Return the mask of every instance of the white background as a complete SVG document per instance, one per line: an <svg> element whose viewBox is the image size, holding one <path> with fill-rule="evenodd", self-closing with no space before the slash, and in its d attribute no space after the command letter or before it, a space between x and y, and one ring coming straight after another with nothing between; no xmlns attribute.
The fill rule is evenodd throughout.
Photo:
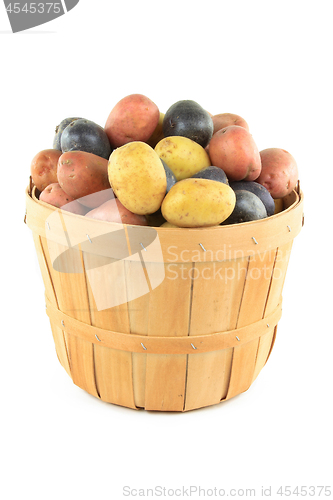
<svg viewBox="0 0 333 500"><path fill-rule="evenodd" d="M4 7L0 5L1 85L1 107L0 124L3 214L1 236L2 277L1 322L1 409L2 498L9 500L97 499L104 500L123 498L124 485L136 490L161 486L170 489L195 486L207 489L207 496L215 488L255 488L259 498L262 486L271 487L273 499L278 486L332 485L332 347L332 191L332 21L330 1L220 1L116 2L82 0L65 16L25 32L12 34ZM178 99L193 99L212 113L233 112L245 117L259 149L277 146L288 150L296 159L305 196L305 227L295 240L284 290L283 314L271 358L249 391L223 404L182 414L136 411L100 402L74 385L57 360L49 323L44 307L44 291L30 230L23 223L25 208L24 191L29 179L31 158L40 150L52 147L55 126L66 116L83 116L103 125L115 102L130 93L143 93L152 99L163 112Z"/></svg>

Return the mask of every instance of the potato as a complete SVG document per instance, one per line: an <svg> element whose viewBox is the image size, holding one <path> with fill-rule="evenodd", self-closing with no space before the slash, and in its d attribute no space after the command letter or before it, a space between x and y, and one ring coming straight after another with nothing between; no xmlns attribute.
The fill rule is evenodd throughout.
<svg viewBox="0 0 333 500"><path fill-rule="evenodd" d="M88 210L98 207L107 201L114 198L115 197L112 188L108 188L110 189L104 189L88 195L78 198L77 201L84 206L88 208Z"/></svg>
<svg viewBox="0 0 333 500"><path fill-rule="evenodd" d="M179 227L199 227L214 226L219 224L225 220L232 212L235 206L236 198L234 191L227 185L221 182L207 179L191 178L187 178L176 183L171 189L163 201L161 209L164 217L168 222Z"/></svg>
<svg viewBox="0 0 333 500"><path fill-rule="evenodd" d="M77 151L82 151L97 155L108 160L112 150L108 137L104 129L99 125L91 120L83 119L78 119L71 122L64 130L61 137L61 146L62 152Z"/></svg>
<svg viewBox="0 0 333 500"><path fill-rule="evenodd" d="M84 216L90 209L87 207L83 205L77 200L74 200L69 203L65 205L62 206L61 209L78 215L82 215Z"/></svg>
<svg viewBox="0 0 333 500"><path fill-rule="evenodd" d="M57 176L59 184L66 193L74 199L79 199L80 202L86 206L93 208L101 204L110 198L110 190L103 193L98 192L111 189L108 177L108 160L90 153L79 151L72 151L61 154L58 163ZM93 193L97 193L95 197L88 197ZM80 199L86 196L84 200Z"/></svg>
<svg viewBox="0 0 333 500"><path fill-rule="evenodd" d="M39 191L43 191L50 184L58 182L57 177L57 168L58 160L62 153L55 149L47 149L41 151L35 155L31 163L31 176L34 184Z"/></svg>
<svg viewBox="0 0 333 500"><path fill-rule="evenodd" d="M192 176L192 178L204 178L213 180L225 183L225 184L229 184L229 182L225 173L222 169L214 166L210 166L201 170Z"/></svg>
<svg viewBox="0 0 333 500"><path fill-rule="evenodd" d="M177 181L190 177L199 171L211 165L210 159L207 153L203 147L189 138L178 136L171 136L163 139L156 145L155 150L158 155L168 166L172 170L176 177Z"/></svg>
<svg viewBox="0 0 333 500"><path fill-rule="evenodd" d="M263 185L270 193L274 199L282 198L290 193L296 186L298 179L298 168L295 160L289 152L279 148L268 148L260 152L262 167L260 175L256 180L259 184Z"/></svg>
<svg viewBox="0 0 333 500"><path fill-rule="evenodd" d="M110 156L108 170L110 183L115 194L122 204L133 213L142 215L154 213L159 209L166 192L167 183L165 171L162 163L156 152L146 143L139 141L134 141L114 150Z"/></svg>
<svg viewBox="0 0 333 500"><path fill-rule="evenodd" d="M161 140L164 138L163 131L163 127L164 113L160 113L160 117L157 125L153 133L150 138L146 141L152 148L155 148L156 144Z"/></svg>
<svg viewBox="0 0 333 500"><path fill-rule="evenodd" d="M235 191L246 190L251 192L260 198L266 208L267 216L272 216L275 212L275 206L274 199L266 188L260 184L255 181L236 181L230 183L230 187Z"/></svg>
<svg viewBox="0 0 333 500"><path fill-rule="evenodd" d="M212 164L223 169L230 181L244 180L253 181L259 176L261 169L261 161L258 149L250 133L243 127L237 125L233 125L224 128L216 132L213 136L209 144L209 154Z"/></svg>
<svg viewBox="0 0 333 500"><path fill-rule="evenodd" d="M171 105L166 112L163 122L163 133L165 137L176 136L181 136L189 138L199 144L204 148L207 146L213 134L214 125L212 119L207 111L199 104L195 101L191 100L180 100Z"/></svg>
<svg viewBox="0 0 333 500"><path fill-rule="evenodd" d="M160 207L157 211L151 214L146 214L145 216L148 222L148 225L154 227L159 227L164 223L166 222L161 212L161 208Z"/></svg>
<svg viewBox="0 0 333 500"><path fill-rule="evenodd" d="M39 197L40 200L56 207L59 208L75 200L65 192L57 182L56 183L52 183L45 188L41 193Z"/></svg>
<svg viewBox="0 0 333 500"><path fill-rule="evenodd" d="M160 118L160 113L157 105L146 96L139 94L132 94L120 100L111 111L108 117L104 128L111 144L116 148L133 141L146 141L151 137L157 126Z"/></svg>
<svg viewBox="0 0 333 500"><path fill-rule="evenodd" d="M168 166L165 162L165 161L161 159L166 175L167 183L167 187L166 192L170 192L169 191L171 188L177 181L176 177L173 172Z"/></svg>
<svg viewBox="0 0 333 500"><path fill-rule="evenodd" d="M148 222L144 215L140 215L134 214L124 207L118 199L114 198L105 202L100 206L88 212L85 216L92 218L105 221L122 223L123 224L138 225L142 225L147 226Z"/></svg>
<svg viewBox="0 0 333 500"><path fill-rule="evenodd" d="M236 204L234 209L230 216L223 222L223 225L241 223L256 220L262 219L267 217L267 211L261 199L256 195L254 193L247 190L238 190L235 192L236 196Z"/></svg>
<svg viewBox="0 0 333 500"><path fill-rule="evenodd" d="M241 126L244 128L249 131L249 127L245 119L236 114L230 113L223 113L212 116L212 118L214 126L214 132L212 133L215 133L219 130L228 126L235 125Z"/></svg>
<svg viewBox="0 0 333 500"><path fill-rule="evenodd" d="M79 117L70 117L62 120L59 125L56 126L54 139L53 140L53 148L62 151L61 144L61 137L63 132L68 125L74 121L75 121L82 118Z"/></svg>

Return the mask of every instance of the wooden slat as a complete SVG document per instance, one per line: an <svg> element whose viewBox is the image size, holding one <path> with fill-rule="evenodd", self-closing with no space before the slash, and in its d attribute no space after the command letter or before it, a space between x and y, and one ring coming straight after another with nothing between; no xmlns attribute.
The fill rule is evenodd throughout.
<svg viewBox="0 0 333 500"><path fill-rule="evenodd" d="M275 327L275 324L269 328L268 332L260 337L259 342L257 355L256 360L252 382L255 380L266 362L272 345Z"/></svg>
<svg viewBox="0 0 333 500"><path fill-rule="evenodd" d="M139 295L143 288L137 280L132 278L135 277L139 263L134 262L125 262L127 288L129 292L129 296L127 306L128 310L129 326L130 332L134 335L148 335L149 307L150 294L146 293L140 296ZM146 360L147 356L142 348L142 353L132 352L132 372L134 399L136 407L141 408L145 407L146 366ZM140 271L139 276L143 277ZM149 287L147 282L148 290Z"/></svg>
<svg viewBox="0 0 333 500"><path fill-rule="evenodd" d="M277 249L276 258L275 260L273 274L266 304L265 309L265 316L269 315L277 306L278 304L282 302L282 292L287 270L288 265L293 242L292 241L287 244Z"/></svg>
<svg viewBox="0 0 333 500"><path fill-rule="evenodd" d="M267 299L264 313L264 317L267 317L282 301L282 291L284 283L289 260L292 244L290 241L289 243L278 249L277 248L270 286L267 295ZM258 351L254 373L253 380L257 377L259 373L266 363L272 349L276 333L276 325L270 325L270 328L268 332L260 338Z"/></svg>
<svg viewBox="0 0 333 500"><path fill-rule="evenodd" d="M90 308L91 323L95 326L125 333L129 333L130 329L128 311L124 262L84 252L83 257L87 278L87 285ZM100 346L95 343L94 348L95 376L97 389L102 400L123 406L135 408L132 378L132 353ZM117 304L112 307L101 309L109 304Z"/></svg>
<svg viewBox="0 0 333 500"><path fill-rule="evenodd" d="M145 410L174 411L182 411L184 404L186 373L186 355L178 354L169 355L153 354L147 354L146 387L146 397Z"/></svg>
<svg viewBox="0 0 333 500"><path fill-rule="evenodd" d="M273 268L274 266L276 251L271 250L261 254L250 257L242 300L237 323L237 328L251 324L263 318L264 313L267 300L267 295L270 287ZM234 349L233 358L232 369L227 399L247 390L251 385L255 369L259 345L259 338Z"/></svg>
<svg viewBox="0 0 333 500"><path fill-rule="evenodd" d="M68 253L69 248L54 242L48 241L44 248L45 256L52 280L57 299L59 309L69 315L79 320L90 324L90 315L85 276L83 272L82 257L79 249L72 249ZM68 350L70 366L72 378L74 383L94 396L99 397L96 387L95 380L93 352L93 344L66 333L66 326L64 328L66 343ZM59 256L57 260L58 267L61 271L55 270L52 265L55 256Z"/></svg>
<svg viewBox="0 0 333 500"><path fill-rule="evenodd" d="M51 303L58 307L57 297L52 283L48 266L44 253L44 247L46 244L46 240L41 238L40 236L33 232L33 237L34 241L39 264L44 284L46 294ZM64 333L60 328L51 323L51 329L57 355L61 364L65 369L67 373L71 376L68 354Z"/></svg>
<svg viewBox="0 0 333 500"><path fill-rule="evenodd" d="M165 265L165 279L161 284L150 292L148 334L152 336L183 336L188 334L190 309L192 279L191 278L192 263ZM170 411L182 411L184 406L187 359L187 355L164 355L147 353L146 368L145 404L146 410L162 410L167 408L166 402ZM162 265L151 263L149 267L149 272L154 274L154 266Z"/></svg>
<svg viewBox="0 0 333 500"><path fill-rule="evenodd" d="M193 409L216 404L225 398L229 384L233 350L231 348L207 353L188 355L188 370L186 390L186 399L184 409L186 411Z"/></svg>
<svg viewBox="0 0 333 500"><path fill-rule="evenodd" d="M243 291L247 267L247 259L237 259L232 261L214 262L213 265L206 263L196 263L193 273L192 311L191 315L190 336L207 334L234 329L237 321L237 315ZM233 348L201 354L196 353L188 356L188 362L185 410L215 404L225 397L229 385Z"/></svg>
<svg viewBox="0 0 333 500"><path fill-rule="evenodd" d="M270 288L272 273L275 261L276 249L250 258L246 279L242 301L237 322L237 328L248 325L262 319L264 315L268 292Z"/></svg>

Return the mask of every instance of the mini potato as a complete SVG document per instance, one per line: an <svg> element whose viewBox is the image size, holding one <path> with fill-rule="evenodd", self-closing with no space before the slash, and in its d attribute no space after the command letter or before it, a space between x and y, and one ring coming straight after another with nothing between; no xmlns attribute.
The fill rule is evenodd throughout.
<svg viewBox="0 0 333 500"><path fill-rule="evenodd" d="M236 125L241 126L247 130L249 131L249 127L248 124L245 119L240 116L236 114L230 113L219 113L221 114L214 115L212 118L214 126L214 129L213 134L214 134L219 130L231 125Z"/></svg>
<svg viewBox="0 0 333 500"><path fill-rule="evenodd" d="M141 225L148 226L148 221L144 215L140 215L134 214L124 207L118 199L115 198L107 201L98 207L88 212L85 217L87 217L110 222L115 222L124 224L137 225Z"/></svg>
<svg viewBox="0 0 333 500"><path fill-rule="evenodd" d="M156 145L155 150L159 157L166 162L166 163L176 176L177 181L190 177L199 171L211 165L210 159L206 151L201 145L186 137L180 136L171 136L163 139Z"/></svg>
<svg viewBox="0 0 333 500"><path fill-rule="evenodd" d="M116 148L133 141L147 141L152 135L157 128L160 117L160 111L156 104L149 98L141 94L132 94L125 97L118 102L111 111L108 117L104 128L107 135L112 146Z"/></svg>
<svg viewBox="0 0 333 500"><path fill-rule="evenodd" d="M261 172L259 176L256 180L259 184L263 185L270 193L273 198L276 199L282 198L289 194L296 186L298 179L298 169L296 161L288 151L280 148L269 148L264 150L260 151L262 166Z"/></svg>
<svg viewBox="0 0 333 500"><path fill-rule="evenodd" d="M57 175L58 181L63 190L74 199L80 199L80 202L86 206L93 208L105 201L109 198L108 194L110 189L110 184L108 178L108 160L88 152L78 151L71 151L62 154L58 160ZM106 197L98 196L91 199L87 196L106 189Z"/></svg>
<svg viewBox="0 0 333 500"><path fill-rule="evenodd" d="M41 192L50 184L58 182L57 177L57 168L59 157L61 156L62 152L55 149L47 149L41 151L35 155L31 163L31 175L33 182L37 188Z"/></svg>
<svg viewBox="0 0 333 500"><path fill-rule="evenodd" d="M164 138L163 129L163 125L164 115L165 114L160 112L160 116L159 121L153 133L150 138L146 141L152 148L155 148L156 144L161 140Z"/></svg>
<svg viewBox="0 0 333 500"><path fill-rule="evenodd" d="M151 214L157 211L160 207L166 192L167 184L166 174L162 163L156 152L148 144L138 141L134 141L114 150L109 159L108 170L109 180L112 188L115 194L122 204L130 211L136 214L142 215Z"/></svg>
<svg viewBox="0 0 333 500"><path fill-rule="evenodd" d="M87 209L76 200L64 192L58 182L49 184L40 194L39 199L62 210L73 213L79 215L85 215Z"/></svg>
<svg viewBox="0 0 333 500"><path fill-rule="evenodd" d="M253 181L257 179L261 171L261 161L259 151L251 134L244 127L237 125L230 125L216 132L213 136L209 144L209 155L213 165L223 169L229 180L234 181L244 180Z"/></svg>
<svg viewBox="0 0 333 500"><path fill-rule="evenodd" d="M236 201L236 197L234 192L228 185L214 180L195 178L188 178L177 182L171 189L163 201L161 209L164 217L168 222L179 227L205 227L218 225L226 219L227 219L234 209Z"/></svg>
<svg viewBox="0 0 333 500"><path fill-rule="evenodd" d="M39 197L40 200L45 202L58 208L60 208L65 205L75 200L71 196L64 192L59 183L55 182L48 185L41 193Z"/></svg>

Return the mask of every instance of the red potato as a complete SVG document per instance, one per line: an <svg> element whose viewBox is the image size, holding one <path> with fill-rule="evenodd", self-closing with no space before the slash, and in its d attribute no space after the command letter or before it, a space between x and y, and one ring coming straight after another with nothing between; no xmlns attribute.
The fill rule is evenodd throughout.
<svg viewBox="0 0 333 500"><path fill-rule="evenodd" d="M74 199L79 199L80 203L91 208L94 208L109 199L111 186L108 177L108 160L90 153L79 151L64 152L60 157L58 162L57 175L58 181L63 190ZM97 194L93 197L88 197L93 193ZM105 194L98 192L106 190Z"/></svg>
<svg viewBox="0 0 333 500"><path fill-rule="evenodd" d="M114 192L113 191L111 187L110 189L106 189L99 191L77 199L78 202L90 210L93 208L97 208L98 207L107 201L111 199L115 198Z"/></svg>
<svg viewBox="0 0 333 500"><path fill-rule="evenodd" d="M240 116L236 114L230 113L222 113L212 116L214 127L214 129L213 134L225 127L233 125L236 125L244 127L245 129L249 131L249 127L245 119Z"/></svg>
<svg viewBox="0 0 333 500"><path fill-rule="evenodd" d="M266 188L274 199L282 198L290 193L296 186L298 179L298 168L295 160L291 154L285 150L278 148L268 148L260 152L262 166L261 175L255 180Z"/></svg>
<svg viewBox="0 0 333 500"><path fill-rule="evenodd" d="M40 200L61 209L62 206L74 201L74 198L65 193L57 181L56 183L52 183L44 189L41 193L39 197Z"/></svg>
<svg viewBox="0 0 333 500"><path fill-rule="evenodd" d="M130 142L137 141L146 142L153 134L158 124L160 117L160 113L157 105L146 96L139 94L132 94L120 100L111 111L107 119L104 129L113 147L119 147Z"/></svg>
<svg viewBox="0 0 333 500"><path fill-rule="evenodd" d="M31 176L34 184L39 191L43 191L50 184L58 182L57 177L57 168L58 160L62 153L58 150L52 149L47 149L41 151L35 155L31 163Z"/></svg>
<svg viewBox="0 0 333 500"><path fill-rule="evenodd" d="M121 203L118 199L114 198L105 202L100 206L90 211L86 215L86 217L90 217L92 218L110 222L116 222L124 224L136 225L140 225L147 226L148 222L144 215L138 215L133 213L126 208Z"/></svg>
<svg viewBox="0 0 333 500"><path fill-rule="evenodd" d="M237 125L233 125L224 128L218 131L213 135L209 145L209 155L212 165L219 167L225 172L229 180L233 181L244 180L252 181L258 178L261 171L261 161L259 151L255 143L251 134L243 127Z"/></svg>
<svg viewBox="0 0 333 500"><path fill-rule="evenodd" d="M65 205L62 206L61 209L71 213L84 216L90 209L91 208L86 207L80 203L79 202L78 200L74 200L69 203Z"/></svg>
<svg viewBox="0 0 333 500"><path fill-rule="evenodd" d="M76 200L66 194L58 183L52 183L44 189L41 193L39 197L40 200L43 201L63 210L79 215L85 215L89 209L81 204Z"/></svg>

